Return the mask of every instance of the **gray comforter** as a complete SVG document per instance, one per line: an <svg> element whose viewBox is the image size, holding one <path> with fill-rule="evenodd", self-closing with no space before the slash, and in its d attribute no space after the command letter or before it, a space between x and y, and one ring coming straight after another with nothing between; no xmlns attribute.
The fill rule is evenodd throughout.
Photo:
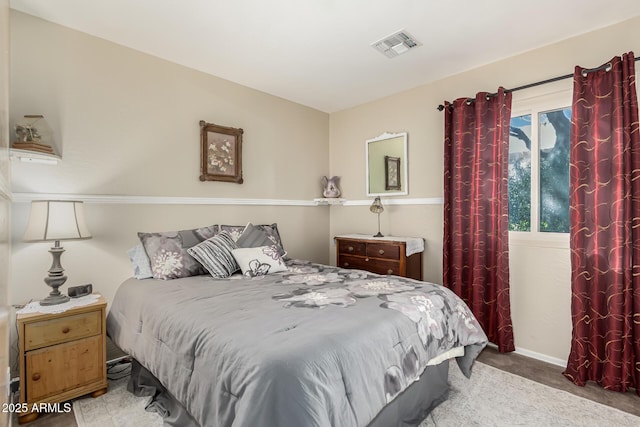
<svg viewBox="0 0 640 427"><path fill-rule="evenodd" d="M289 261L287 272L250 279L237 276L222 280L203 275L167 281L129 279L120 286L108 315L107 331L116 344L148 368L203 426L366 426L383 407L420 376L429 361L453 348L464 348L464 355L456 358L460 368L468 377L474 359L486 344L487 338L466 305L448 289L438 285L390 276L381 276L356 270L347 270L299 261Z"/></svg>

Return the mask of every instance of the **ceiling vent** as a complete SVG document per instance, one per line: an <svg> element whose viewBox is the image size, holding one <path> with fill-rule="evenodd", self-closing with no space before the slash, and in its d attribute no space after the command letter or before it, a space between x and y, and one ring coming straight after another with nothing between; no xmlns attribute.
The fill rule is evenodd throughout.
<svg viewBox="0 0 640 427"><path fill-rule="evenodd" d="M393 58L421 45L414 37L404 30L400 30L370 45L388 58Z"/></svg>

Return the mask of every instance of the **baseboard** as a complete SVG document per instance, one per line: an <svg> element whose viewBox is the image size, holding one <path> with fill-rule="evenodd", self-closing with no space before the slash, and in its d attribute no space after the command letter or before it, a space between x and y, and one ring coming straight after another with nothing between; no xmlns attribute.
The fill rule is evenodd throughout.
<svg viewBox="0 0 640 427"><path fill-rule="evenodd" d="M550 356L523 348L517 348L513 353L538 360L558 366L566 368L566 360L561 359ZM492 343L488 343L488 347L489 346L497 350L498 346Z"/></svg>
<svg viewBox="0 0 640 427"><path fill-rule="evenodd" d="M516 348L515 353L528 357L546 362L555 365L565 368L567 361L562 359L553 357L533 351L521 348Z"/></svg>

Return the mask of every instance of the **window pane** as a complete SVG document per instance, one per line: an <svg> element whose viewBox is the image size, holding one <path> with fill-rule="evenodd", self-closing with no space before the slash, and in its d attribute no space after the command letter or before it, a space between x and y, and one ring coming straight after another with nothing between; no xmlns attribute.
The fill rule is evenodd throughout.
<svg viewBox="0 0 640 427"><path fill-rule="evenodd" d="M540 171L540 231L547 232L569 232L569 152L571 120L571 108L566 108L539 114Z"/></svg>
<svg viewBox="0 0 640 427"><path fill-rule="evenodd" d="M509 152L509 230L514 231L530 231L531 201L531 114L511 118L510 127Z"/></svg>

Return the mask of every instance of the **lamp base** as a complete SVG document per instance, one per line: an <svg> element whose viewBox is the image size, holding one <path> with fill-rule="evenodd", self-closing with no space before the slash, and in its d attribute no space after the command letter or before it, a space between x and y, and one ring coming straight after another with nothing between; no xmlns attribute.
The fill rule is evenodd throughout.
<svg viewBox="0 0 640 427"><path fill-rule="evenodd" d="M375 237L384 237L384 235L382 235L380 231L376 234L372 236Z"/></svg>
<svg viewBox="0 0 640 427"><path fill-rule="evenodd" d="M46 284L52 288L52 290L47 298L40 301L40 305L47 306L60 304L69 301L69 297L61 293L58 288L66 282L67 278L61 265L60 258L65 249L60 246L59 241L55 241L54 247L51 247L49 251L52 255L53 259L52 267L48 270L49 274L44 280Z"/></svg>
<svg viewBox="0 0 640 427"><path fill-rule="evenodd" d="M59 304L64 303L70 300L70 298L66 295L60 293L57 295L51 295L51 294L46 298L40 301L40 305L45 306L55 305Z"/></svg>

